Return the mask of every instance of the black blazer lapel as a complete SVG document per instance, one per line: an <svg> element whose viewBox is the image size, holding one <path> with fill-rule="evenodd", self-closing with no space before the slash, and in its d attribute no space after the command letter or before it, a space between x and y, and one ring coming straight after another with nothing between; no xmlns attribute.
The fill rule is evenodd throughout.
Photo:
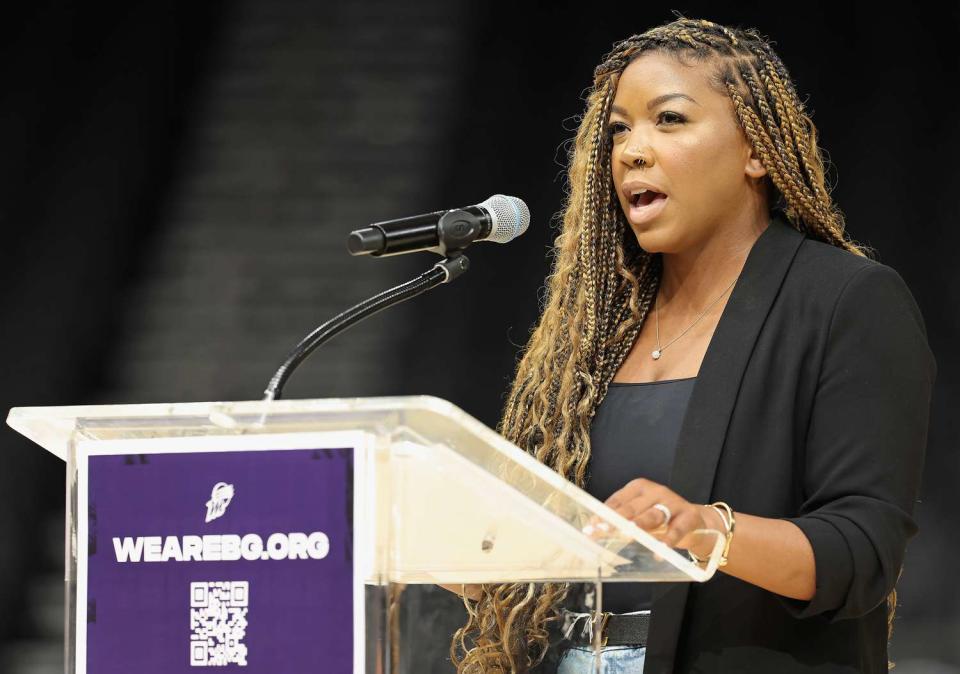
<svg viewBox="0 0 960 674"><path fill-rule="evenodd" d="M693 503L707 503L710 499L715 474L729 422L744 372L759 333L786 274L805 235L795 229L778 212L750 250L741 274L723 311L702 362L679 434L669 488ZM675 654L690 583L661 583L654 587L650 626L644 671L665 674L673 673Z"/></svg>

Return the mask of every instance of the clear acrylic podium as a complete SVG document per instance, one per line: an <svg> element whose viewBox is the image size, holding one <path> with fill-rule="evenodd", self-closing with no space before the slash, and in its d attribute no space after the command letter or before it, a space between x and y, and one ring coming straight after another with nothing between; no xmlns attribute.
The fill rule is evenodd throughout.
<svg viewBox="0 0 960 674"><path fill-rule="evenodd" d="M67 462L66 583L67 673L196 671L197 666L240 665L245 672L306 671L372 673L407 672L405 652L425 646L402 639L395 623L406 585L520 582L570 582L594 589L591 611L602 611L601 582L705 582L715 573L723 541L718 531L710 561L704 569L614 512L457 407L436 397L396 397L29 408L14 408L7 419L10 426ZM451 633L432 634L445 653Z"/></svg>

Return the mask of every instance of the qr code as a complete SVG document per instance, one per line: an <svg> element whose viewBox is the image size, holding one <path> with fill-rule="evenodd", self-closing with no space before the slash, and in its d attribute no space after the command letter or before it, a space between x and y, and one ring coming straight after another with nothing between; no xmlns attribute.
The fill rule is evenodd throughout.
<svg viewBox="0 0 960 674"><path fill-rule="evenodd" d="M190 587L190 620L191 630L190 653L190 665L200 667L234 665L247 666L247 647L243 642L246 632L249 603L249 581L217 581L213 582L191 582Z"/></svg>

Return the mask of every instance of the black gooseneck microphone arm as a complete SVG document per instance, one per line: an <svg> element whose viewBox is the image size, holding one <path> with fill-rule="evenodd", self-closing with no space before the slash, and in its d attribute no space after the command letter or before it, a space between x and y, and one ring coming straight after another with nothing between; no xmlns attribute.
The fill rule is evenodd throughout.
<svg viewBox="0 0 960 674"><path fill-rule="evenodd" d="M416 296L441 284L449 282L458 277L469 269L469 261L463 253L455 252L448 257L437 263L429 270L411 280L380 293L352 307L319 326L302 340L290 353L271 379L265 391L264 401L280 399L284 385L296 368L319 346L346 329L381 310Z"/></svg>

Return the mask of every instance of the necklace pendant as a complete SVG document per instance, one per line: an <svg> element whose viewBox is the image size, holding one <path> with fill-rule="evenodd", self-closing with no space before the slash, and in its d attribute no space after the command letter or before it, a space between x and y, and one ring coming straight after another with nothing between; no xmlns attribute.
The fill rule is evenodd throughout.
<svg viewBox="0 0 960 674"><path fill-rule="evenodd" d="M658 360L659 359L661 355L661 351L658 349L653 351L651 355L654 360Z"/></svg>

